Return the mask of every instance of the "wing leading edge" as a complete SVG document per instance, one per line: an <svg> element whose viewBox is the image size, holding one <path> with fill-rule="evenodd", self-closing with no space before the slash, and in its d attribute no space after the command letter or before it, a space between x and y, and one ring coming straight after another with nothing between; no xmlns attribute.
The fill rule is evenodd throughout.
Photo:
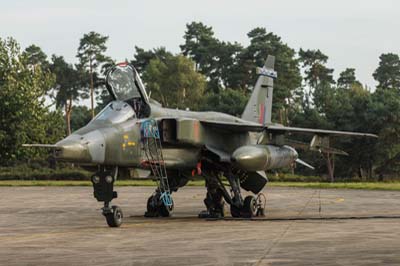
<svg viewBox="0 0 400 266"><path fill-rule="evenodd" d="M253 132L259 132L266 131L275 134L295 133L306 134L311 134L325 136L323 135L330 136L328 135L337 136L345 136L364 137L379 138L376 134L356 132L344 131L329 130L319 129L303 128L293 127L286 127L282 125L269 125L263 126L259 124L248 122L249 123L237 122L223 122L204 120L199 121L204 125L223 130L235 132L244 132L248 131Z"/></svg>
<svg viewBox="0 0 400 266"><path fill-rule="evenodd" d="M345 136L366 137L378 138L378 136L374 134L368 133L354 132L344 131L328 130L318 129L302 128L292 127L288 127L277 125L267 125L265 129L268 131L275 132L279 132L300 133L307 134L324 135Z"/></svg>

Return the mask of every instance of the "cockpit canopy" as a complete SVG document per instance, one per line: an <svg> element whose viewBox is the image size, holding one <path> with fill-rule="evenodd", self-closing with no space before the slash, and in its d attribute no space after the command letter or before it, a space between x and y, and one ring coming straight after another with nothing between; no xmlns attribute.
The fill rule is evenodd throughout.
<svg viewBox="0 0 400 266"><path fill-rule="evenodd" d="M122 103L128 104L134 112L135 117L139 118L148 117L151 112L148 97L143 84L138 74L133 66L127 63L120 63L113 67L108 73L106 77L106 87L115 102L113 102L102 111L102 116L96 117L100 120L102 117L112 113L116 114L116 110L113 109L113 106L122 105L122 109L119 110L118 113L126 108Z"/></svg>
<svg viewBox="0 0 400 266"><path fill-rule="evenodd" d="M114 99L115 100L125 101L134 98L139 98L148 104L148 97L141 80L138 74L132 65L125 63L120 63L111 69L108 73L106 79L106 85L109 92Z"/></svg>

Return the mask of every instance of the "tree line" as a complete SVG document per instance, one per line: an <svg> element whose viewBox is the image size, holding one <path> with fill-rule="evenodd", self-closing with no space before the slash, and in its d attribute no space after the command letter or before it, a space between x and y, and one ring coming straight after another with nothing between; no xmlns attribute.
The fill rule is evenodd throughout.
<svg viewBox="0 0 400 266"><path fill-rule="evenodd" d="M388 175L395 176L400 173L400 58L396 53L381 54L375 73L371 73L379 85L372 90L363 85L356 77L356 70L350 66L341 72L337 81L333 77L334 69L327 67L329 57L318 49L301 49L297 51L284 42L278 35L259 27L248 32L249 43L246 47L237 42L228 42L220 40L216 37L212 28L200 22L192 22L186 25L180 53L174 54L162 46L147 50L135 45L132 57L126 60L136 67L152 97L167 107L197 110L212 110L237 115L242 113L257 77L255 70L257 66L262 66L268 54L275 56L278 75L274 88L273 120L288 126L308 127L377 133L380 139L372 140L352 138L333 138L330 144L349 153L349 157L312 153L306 150L300 153L302 159L313 163L318 174L323 175L365 179ZM0 112L1 116L0 133L0 164L5 165L26 160L28 158L45 156L40 151L21 149L21 143L52 143L87 123L110 100L103 83L106 70L116 62L107 55L107 36L94 32L89 32L80 39L76 50L77 64L71 64L59 55L47 56L37 45L31 45L22 51L15 39L0 39ZM297 168L297 172L316 175L308 169ZM85 99L90 99L90 108L78 104ZM46 105L46 97L55 103L55 108ZM310 139L297 137L297 141Z"/></svg>

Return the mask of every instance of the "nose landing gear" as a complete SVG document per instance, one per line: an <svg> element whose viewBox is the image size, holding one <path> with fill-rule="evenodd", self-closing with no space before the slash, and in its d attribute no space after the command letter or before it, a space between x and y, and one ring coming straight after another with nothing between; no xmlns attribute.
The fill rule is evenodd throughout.
<svg viewBox="0 0 400 266"><path fill-rule="evenodd" d="M113 172L107 171L103 168L94 174L91 179L94 191L93 194L96 199L100 202L104 202L104 206L102 209L102 214L105 216L107 224L111 227L119 227L122 223L123 214L121 208L117 206L111 206L110 208L110 203L113 199L118 197L117 192L113 190L113 185L116 179L118 171L116 167L114 174Z"/></svg>
<svg viewBox="0 0 400 266"><path fill-rule="evenodd" d="M105 206L102 209L102 214L105 216L107 224L111 227L120 227L120 226L122 223L123 214L121 208L117 206L112 206L111 209L108 205L107 207L105 202Z"/></svg>

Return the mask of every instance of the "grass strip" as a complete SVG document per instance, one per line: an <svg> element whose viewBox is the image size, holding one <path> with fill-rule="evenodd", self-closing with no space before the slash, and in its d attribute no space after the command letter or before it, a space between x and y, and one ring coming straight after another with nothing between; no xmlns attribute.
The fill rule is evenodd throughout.
<svg viewBox="0 0 400 266"><path fill-rule="evenodd" d="M276 187L290 187L322 189L356 189L377 190L400 191L400 182L395 182L391 183L387 182L352 182L344 183L342 182L334 183L304 182L270 182L267 186ZM92 186L90 181L59 180L58 180L5 180L0 182L0 187L34 186ZM156 186L156 183L152 180L120 180L116 182L116 186ZM188 186L204 186L204 180L197 180L188 182Z"/></svg>
<svg viewBox="0 0 400 266"><path fill-rule="evenodd" d="M7 187L28 186L92 186L92 183L89 181L64 180L63 180L2 180L0 183L0 187ZM156 183L152 180L119 180L114 184L117 186L156 186ZM201 180L195 181L190 181L187 186L204 186L205 182Z"/></svg>
<svg viewBox="0 0 400 266"><path fill-rule="evenodd" d="M296 187L300 188L329 189L354 189L375 190L400 191L400 182L347 182L329 183L307 182L271 182L268 186L277 187Z"/></svg>

